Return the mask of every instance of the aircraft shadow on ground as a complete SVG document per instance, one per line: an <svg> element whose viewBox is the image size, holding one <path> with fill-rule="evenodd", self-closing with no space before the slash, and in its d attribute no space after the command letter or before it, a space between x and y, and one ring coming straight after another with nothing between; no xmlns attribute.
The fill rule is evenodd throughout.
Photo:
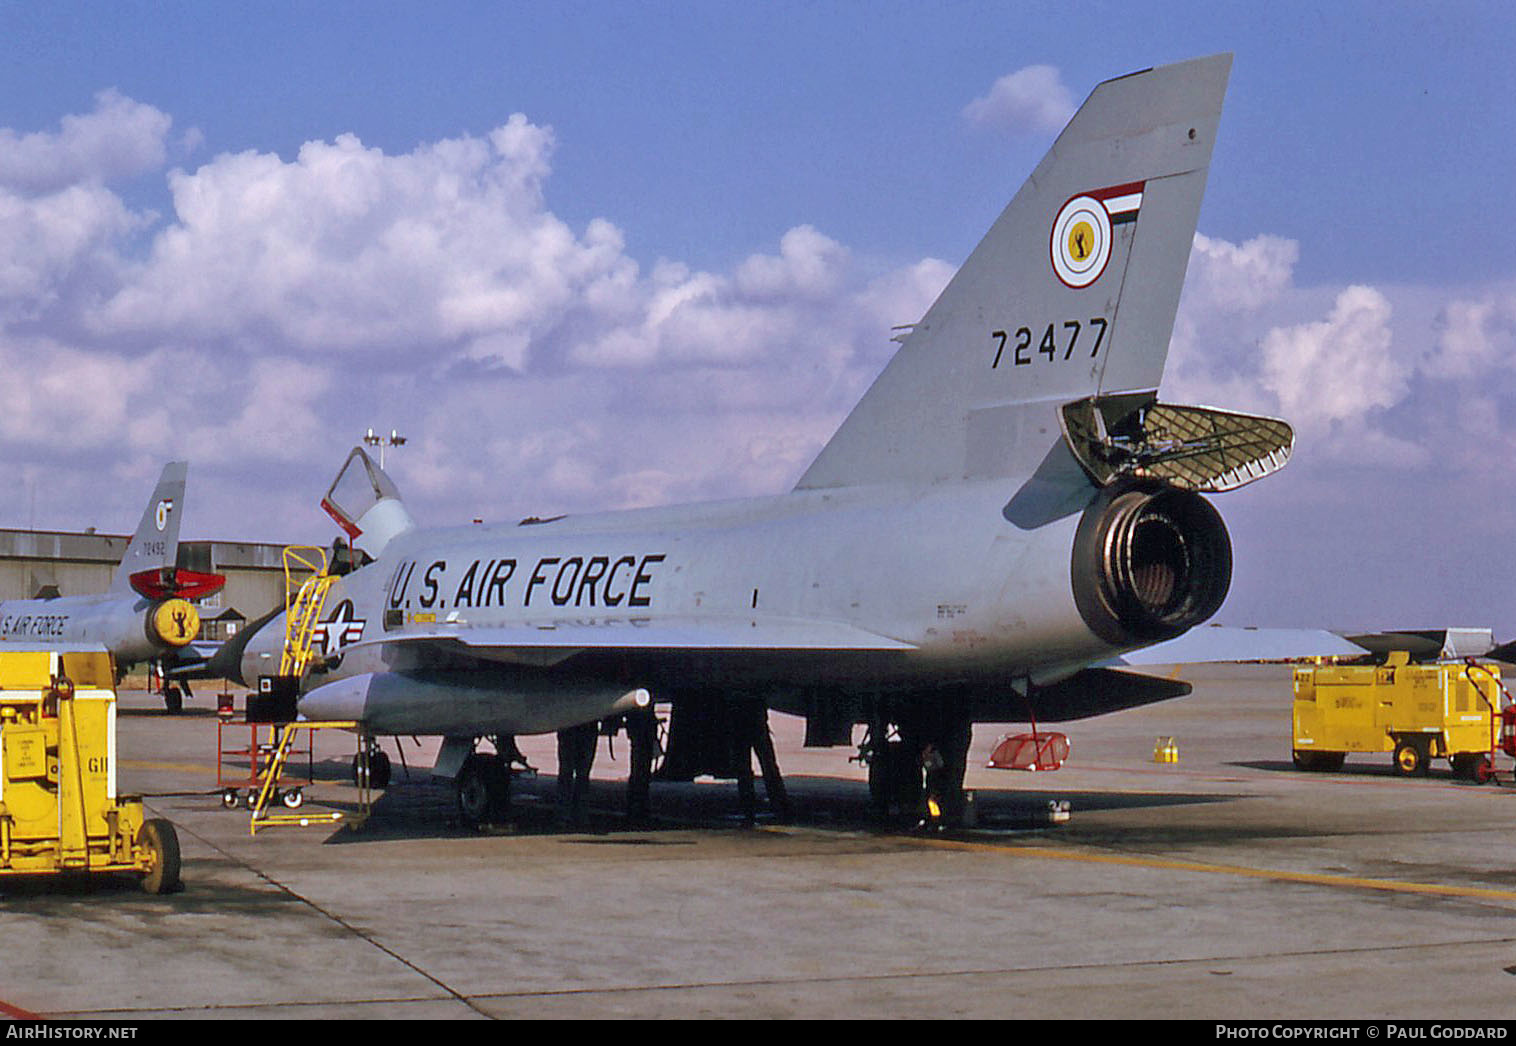
<svg viewBox="0 0 1516 1046"><path fill-rule="evenodd" d="M377 794L366 823L356 830L336 831L324 841L337 845L399 839L464 837L477 835L574 837L576 842L644 842L649 833L685 830L741 830L747 827L735 781L657 782L651 788L651 815L644 824L634 824L626 818L624 782L593 781L581 822L566 823L557 805L555 775L518 776L513 786L511 809L500 823L476 830L463 825L453 805L451 789L412 769L408 779L399 774L389 788ZM1066 800L1077 814L1225 803L1242 796L1209 794L1028 791L975 789L975 832L1026 832L1049 828L1049 803ZM903 834L913 831L920 817L915 811L882 818L873 810L865 782L800 776L785 779L794 813L787 819L777 818L766 802L761 781L757 785L756 823L761 826L782 823L812 829ZM357 814L356 802L320 800L320 808ZM335 764L317 764L318 780L336 778Z"/></svg>

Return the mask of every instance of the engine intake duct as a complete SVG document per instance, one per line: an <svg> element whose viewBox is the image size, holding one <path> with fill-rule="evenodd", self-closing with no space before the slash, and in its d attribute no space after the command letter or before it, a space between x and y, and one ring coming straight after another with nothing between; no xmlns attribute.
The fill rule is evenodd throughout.
<svg viewBox="0 0 1516 1046"><path fill-rule="evenodd" d="M1218 610L1229 589L1232 569L1231 542L1220 516L1205 499L1194 493L1150 481L1109 487L1085 510L1074 543L1072 576L1075 600L1082 617L1096 635L1118 647L1170 639L1205 621Z"/></svg>

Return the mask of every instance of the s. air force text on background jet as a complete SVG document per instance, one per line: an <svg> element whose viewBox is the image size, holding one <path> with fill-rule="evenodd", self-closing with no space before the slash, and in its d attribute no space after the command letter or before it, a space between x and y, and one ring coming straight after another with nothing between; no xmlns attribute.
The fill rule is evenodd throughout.
<svg viewBox="0 0 1516 1046"><path fill-rule="evenodd" d="M180 525L185 498L187 462L166 464L106 593L82 595L61 595L0 602L0 645L76 645L106 648L114 657L119 673L138 663L153 662L166 672L194 670L204 662L193 646L201 624L192 600L213 593L225 583L222 576L186 570L177 565ZM179 711L184 696L183 685L165 682L164 695L170 711Z"/></svg>
<svg viewBox="0 0 1516 1046"><path fill-rule="evenodd" d="M902 335L900 349L789 494L757 499L441 529L415 526L392 481L359 449L352 453L324 502L367 562L331 587L325 657L302 681L301 713L310 719L358 720L370 734L443 734L439 773L460 780L460 796L487 796L501 776L476 741L644 713L650 701L672 705L676 735L683 712L755 702L806 717L809 743L848 744L856 723L942 753L957 795L974 722L1059 721L1185 694L1189 686L1109 668L1122 653L1175 637L1213 615L1231 584L1231 541L1205 494L1234 489L1284 465L1294 438L1284 421L1161 403L1157 395L1232 61L1225 54L1138 73L1099 85L928 312ZM277 621L228 652L248 682L272 671L285 626Z"/></svg>

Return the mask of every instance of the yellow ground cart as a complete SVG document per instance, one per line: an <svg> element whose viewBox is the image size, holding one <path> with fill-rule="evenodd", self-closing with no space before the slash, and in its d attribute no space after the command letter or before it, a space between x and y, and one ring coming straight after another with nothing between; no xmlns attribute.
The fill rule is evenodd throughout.
<svg viewBox="0 0 1516 1046"><path fill-rule="evenodd" d="M110 655L103 650L0 650L0 875L131 873L139 876L144 889L155 894L174 891L180 883L180 855L176 832L167 820L145 819L141 798L118 796L114 668Z"/></svg>
<svg viewBox="0 0 1516 1046"><path fill-rule="evenodd" d="M1302 770L1340 770L1348 753L1392 753L1395 770L1406 776L1425 774L1432 759L1448 758L1457 777L1483 782L1490 779L1501 726L1501 688L1498 666L1477 662L1415 664L1405 652L1393 652L1384 664L1297 668L1294 673L1293 732L1293 763Z"/></svg>

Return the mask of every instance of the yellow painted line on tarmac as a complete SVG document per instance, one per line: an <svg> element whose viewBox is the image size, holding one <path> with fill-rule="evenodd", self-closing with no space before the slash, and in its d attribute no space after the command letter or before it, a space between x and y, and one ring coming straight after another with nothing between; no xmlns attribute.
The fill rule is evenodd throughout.
<svg viewBox="0 0 1516 1046"><path fill-rule="evenodd" d="M1017 847L957 840L919 839L918 843L935 848L994 853L1035 859L1054 860L1231 876L1341 888L1378 890L1386 892L1510 901L1516 901L1516 890L1388 880L1341 875L1287 871L1142 856L1102 854L1042 847Z"/></svg>
<svg viewBox="0 0 1516 1046"><path fill-rule="evenodd" d="M209 765L143 761L131 760L124 760L120 762L121 769L174 771L204 774L216 774L216 768Z"/></svg>

